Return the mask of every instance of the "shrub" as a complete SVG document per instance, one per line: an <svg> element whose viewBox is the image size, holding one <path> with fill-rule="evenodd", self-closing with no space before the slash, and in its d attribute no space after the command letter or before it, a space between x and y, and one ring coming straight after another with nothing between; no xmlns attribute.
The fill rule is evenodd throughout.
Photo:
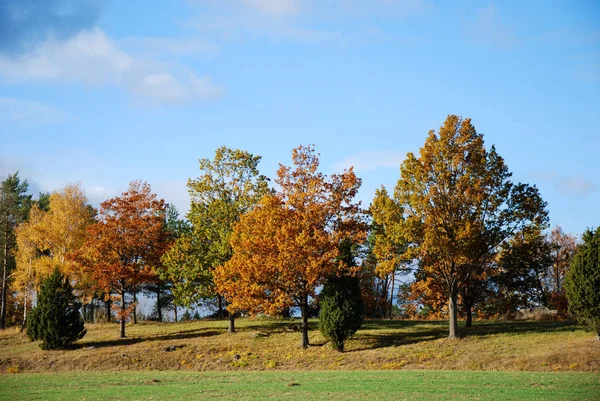
<svg viewBox="0 0 600 401"><path fill-rule="evenodd" d="M67 348L75 341L82 338L86 333L82 316L79 311L81 304L75 296L68 279L55 269L53 273L41 283L41 288L37 300L37 305L32 311L27 320L27 335L32 341L41 340L40 348L45 349L56 349Z"/></svg>
<svg viewBox="0 0 600 401"><path fill-rule="evenodd" d="M364 306L361 296L359 281L357 277L344 276L330 278L325 284L320 296L320 304L319 327L324 336L330 340L333 348L339 351L344 351L344 341L355 333L362 325L364 313Z"/></svg>
<svg viewBox="0 0 600 401"><path fill-rule="evenodd" d="M594 231L588 229L583 236L583 244L580 245L570 269L567 275L565 284L568 301L568 306L570 311L577 315L578 319L592 329L598 336L600 342L600 227Z"/></svg>

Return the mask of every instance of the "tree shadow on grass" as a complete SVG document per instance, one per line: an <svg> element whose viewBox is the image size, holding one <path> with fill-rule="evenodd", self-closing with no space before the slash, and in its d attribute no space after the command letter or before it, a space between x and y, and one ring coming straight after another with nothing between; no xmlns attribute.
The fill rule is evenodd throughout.
<svg viewBox="0 0 600 401"><path fill-rule="evenodd" d="M575 321L552 321L548 322L538 321L484 321L480 322L474 322L472 328L460 327L461 334L465 336L473 336L471 335L483 336L493 334L511 333L515 334L520 333L537 333L560 332L571 332L581 330L581 327Z"/></svg>
<svg viewBox="0 0 600 401"><path fill-rule="evenodd" d="M361 330L357 334L356 338L369 345L347 351L349 352L406 345L445 338L448 336L448 322L442 321L381 321L366 321ZM484 322L474 322L471 328L464 327L464 322L460 323L459 334L461 338L471 337L486 336L497 334L515 334L559 332L572 332L582 329L577 324L571 321L542 322L536 321L502 321Z"/></svg>
<svg viewBox="0 0 600 401"><path fill-rule="evenodd" d="M77 348L96 347L98 348L103 347L110 347L115 346L130 345L148 341L163 341L187 339L194 338L209 337L222 334L224 330L212 329L193 329L189 330L180 331L170 334L154 336L140 337L134 337L120 338L112 340L94 341L87 341L76 344ZM181 346L177 346L179 349Z"/></svg>
<svg viewBox="0 0 600 401"><path fill-rule="evenodd" d="M413 332L386 332L371 334L373 333L358 333L355 338L366 344L364 346L357 348L350 349L346 352L352 352L396 346L406 345L443 338L447 336L447 331L442 328L438 329L425 330L421 330Z"/></svg>
<svg viewBox="0 0 600 401"><path fill-rule="evenodd" d="M262 321L252 322L251 324L247 324L235 329L241 331L256 331L265 332L270 334L283 333L291 333L295 332L300 333L301 329L301 319L286 319L288 320L274 321ZM318 329L318 322L312 321L309 324L309 331Z"/></svg>

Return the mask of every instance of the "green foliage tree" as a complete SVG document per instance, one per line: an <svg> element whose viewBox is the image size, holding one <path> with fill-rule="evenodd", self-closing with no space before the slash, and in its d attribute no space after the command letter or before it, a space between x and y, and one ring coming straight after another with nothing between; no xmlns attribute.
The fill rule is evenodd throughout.
<svg viewBox="0 0 600 401"><path fill-rule="evenodd" d="M48 212L50 209L50 202L51 194L48 192L40 192L38 196L38 199L34 202L39 208L45 212Z"/></svg>
<svg viewBox="0 0 600 401"><path fill-rule="evenodd" d="M361 327L365 311L365 307L361 295L360 279L356 276L346 275L341 276L332 276L326 281L322 290L319 296L319 304L320 308L319 319L319 327L323 335L330 340L333 348L343 353L345 340L351 336ZM344 262L347 267L351 268L355 266L355 260L352 251L352 244L344 240L340 246L340 254L339 259Z"/></svg>
<svg viewBox="0 0 600 401"><path fill-rule="evenodd" d="M164 269L162 265L163 261L161 259L161 265L156 267L156 277L150 282L142 286L142 290L146 295L155 297L156 302L148 318L162 323L165 313L176 308L175 299L173 295L173 284L171 281L162 279L160 276ZM174 241L191 232L189 221L179 218L179 212L174 204L167 204L165 211L164 229Z"/></svg>
<svg viewBox="0 0 600 401"><path fill-rule="evenodd" d="M540 229L535 227L517 233L508 241L503 244L497 258L498 270L490 279L494 291L491 295L487 307L488 311L502 316L511 317L520 309L547 304L547 299L541 280L547 268L552 262L550 254L550 245Z"/></svg>
<svg viewBox="0 0 600 401"><path fill-rule="evenodd" d="M205 158L200 160L201 175L196 179L190 179L187 183L192 200L190 210L187 216L192 228L178 238L162 260L161 279L173 282L173 293L176 304L189 307L204 299L217 296L218 301L219 314L224 315L222 295L216 292L213 277L214 269L228 261L233 253L230 242L232 231L241 216L255 206L264 195L269 192L268 179L259 173L258 167L261 157L242 150L233 150L226 147L220 147L212 160ZM230 315L229 332L235 331L233 315Z"/></svg>
<svg viewBox="0 0 600 401"><path fill-rule="evenodd" d="M32 341L41 340L40 348L45 349L63 349L68 347L74 342L82 338L86 333L84 326L83 318L80 314L81 303L77 300L67 277L63 276L57 268L50 276L41 283L41 288L37 300L37 305L32 311L27 321L27 335Z"/></svg>
<svg viewBox="0 0 600 401"><path fill-rule="evenodd" d="M565 281L566 292L568 300L569 310L576 315L580 320L594 331L597 335L598 341L600 341L600 226L595 231L588 229L583 235L583 244L580 245Z"/></svg>
<svg viewBox="0 0 600 401"><path fill-rule="evenodd" d="M19 178L18 172L8 176L0 183L0 246L2 254L2 267L0 302L0 329L4 329L6 324L7 302L7 295L10 290L8 286L11 276L11 272L15 266L14 252L16 245L15 228L21 223L26 220L32 203L32 195L27 195L28 187L27 180L23 181Z"/></svg>
<svg viewBox="0 0 600 401"><path fill-rule="evenodd" d="M320 308L319 321L319 327L323 335L330 340L333 348L343 353L345 340L351 336L361 327L364 315L364 305L361 297L359 279L354 276L342 276L340 277L332 277L326 282L320 294L319 301Z"/></svg>

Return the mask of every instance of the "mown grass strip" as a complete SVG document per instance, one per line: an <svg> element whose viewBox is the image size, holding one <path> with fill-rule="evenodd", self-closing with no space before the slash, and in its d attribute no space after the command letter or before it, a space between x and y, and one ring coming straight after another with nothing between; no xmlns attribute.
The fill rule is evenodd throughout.
<svg viewBox="0 0 600 401"><path fill-rule="evenodd" d="M585 372L483 372L461 371L284 371L252 372L120 372L20 374L0 376L0 400L87 400L205 400L261 400L268 399L305 400L388 400L442 400L457 399L480 400L598 400L600 395L600 374Z"/></svg>

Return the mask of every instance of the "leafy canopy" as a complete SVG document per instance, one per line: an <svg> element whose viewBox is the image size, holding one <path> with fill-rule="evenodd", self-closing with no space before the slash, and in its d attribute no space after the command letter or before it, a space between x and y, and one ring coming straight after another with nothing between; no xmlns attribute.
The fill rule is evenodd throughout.
<svg viewBox="0 0 600 401"><path fill-rule="evenodd" d="M472 285L473 278L485 276L485 269L490 263L501 244L515 233L527 226L545 227L547 223L546 203L542 200L536 187L510 181L511 173L493 146L488 151L484 145L483 136L477 133L470 120L450 114L437 134L431 130L418 157L409 152L401 167L401 177L397 184L394 196L404 213L401 233L407 244L406 257L418 260L422 277L434 280L450 300L450 337L457 336L456 311L456 301L461 286Z"/></svg>
<svg viewBox="0 0 600 401"><path fill-rule="evenodd" d="M268 179L259 173L258 167L261 157L242 150L234 150L224 147L217 149L212 160L205 158L200 160L200 177L188 180L188 187L191 198L190 210L187 216L192 228L181 235L162 259L164 266L161 270L161 278L173 282L173 293L178 304L189 306L201 300L215 295L215 287L213 279L213 272L216 267L225 263L231 258L233 252L230 241L234 226L239 221L240 216L252 209L265 194L269 192Z"/></svg>
<svg viewBox="0 0 600 401"><path fill-rule="evenodd" d="M319 161L312 146L300 146L292 152L293 167L279 166L276 182L280 189L275 195L266 195L256 207L241 217L240 222L235 227L231 240L233 257L215 271L215 280L219 291L225 295L230 302L229 309L233 311L244 310L276 314L288 306L299 306L304 316L308 311L308 298L314 296L317 288L325 282L325 278L347 272L348 266L338 258L340 243L344 240L354 243L362 242L366 234L364 216L359 204L353 202L361 181L355 175L352 169L327 177L318 171Z"/></svg>

